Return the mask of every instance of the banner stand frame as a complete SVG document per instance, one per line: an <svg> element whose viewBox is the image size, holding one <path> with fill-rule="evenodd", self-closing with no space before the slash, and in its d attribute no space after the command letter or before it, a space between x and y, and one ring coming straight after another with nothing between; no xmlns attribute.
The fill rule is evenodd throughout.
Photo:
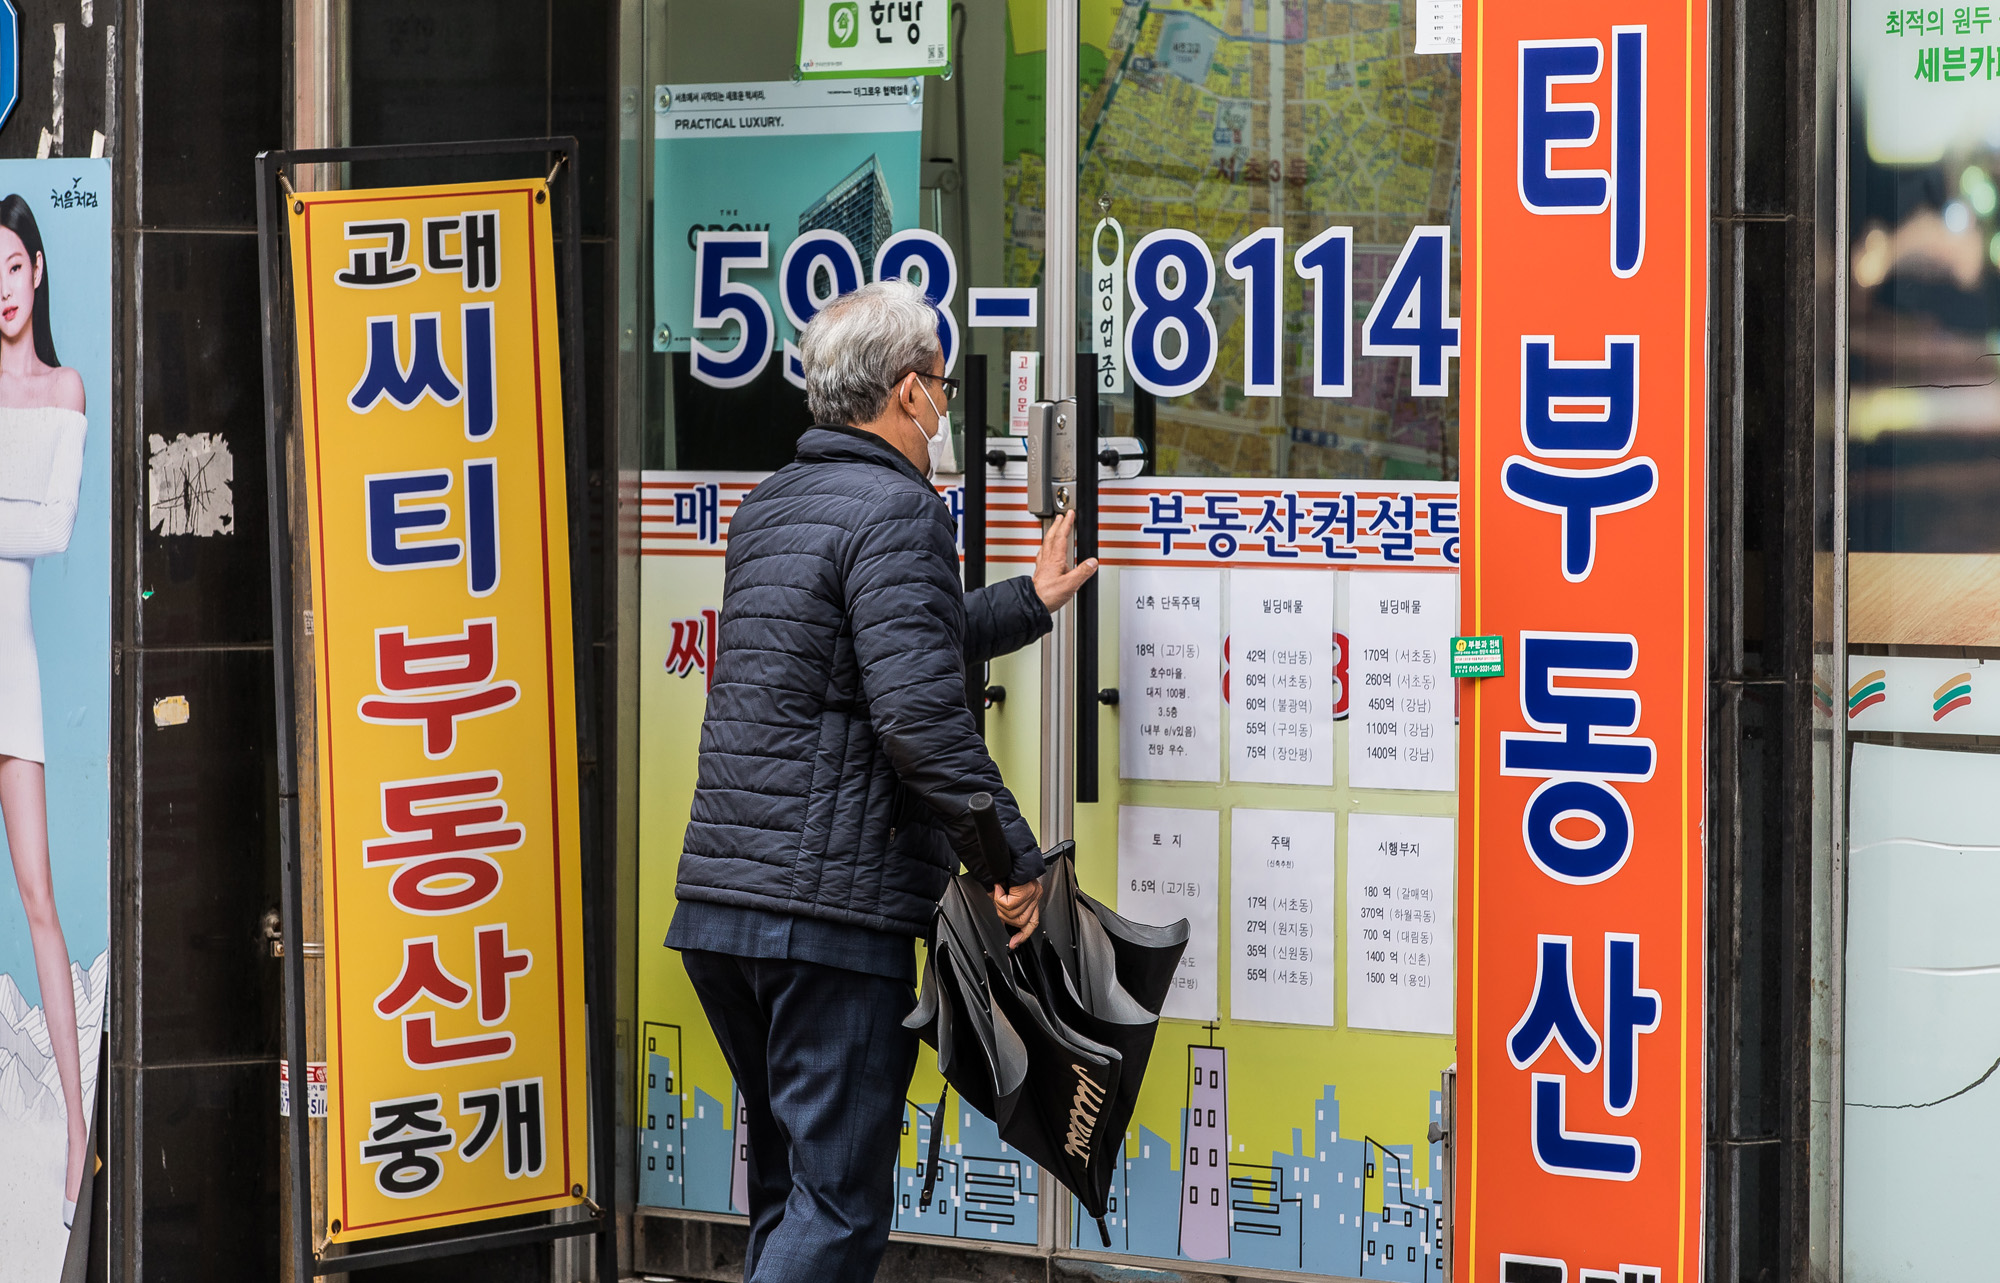
<svg viewBox="0 0 2000 1283"><path fill-rule="evenodd" d="M296 339L286 282L285 170L297 165L543 154L554 159L550 177L567 168L559 200L564 225L558 237L563 272L558 294L566 485L571 563L588 554L585 453L578 140L572 135L538 138L266 151L256 157L275 714L276 718L285 1028L284 1058L293 1096L287 1121L290 1213L286 1247L291 1283L305 1283L318 1276L587 1235L599 1236L600 1263L615 1246L615 1213L576 1188L591 1216L368 1247L342 1255L320 1256L314 1250L307 1052L303 878L298 858L300 831L294 654L295 605L288 463L295 399ZM608 901L616 881L597 866L607 849L597 825L581 825L587 1084L593 1185L615 1202L615 1033L608 1009L612 959L607 956ZM596 579L572 574L572 633L578 665L576 706L580 741L600 729L590 643L581 633L591 618Z"/></svg>

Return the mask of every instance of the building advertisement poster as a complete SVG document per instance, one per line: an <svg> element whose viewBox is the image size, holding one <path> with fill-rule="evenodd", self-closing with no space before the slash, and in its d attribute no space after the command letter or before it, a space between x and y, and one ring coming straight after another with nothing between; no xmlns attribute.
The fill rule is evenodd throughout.
<svg viewBox="0 0 2000 1283"><path fill-rule="evenodd" d="M0 893L0 1161L0 1280L51 1283L61 1276L76 1220L80 1251L85 1228L73 1210L86 1178L98 1082L108 963L109 742L111 679L111 183L109 161L0 161L0 819L0 849L7 855Z"/></svg>
<svg viewBox="0 0 2000 1283"><path fill-rule="evenodd" d="M741 386L761 376L770 358L823 303L876 277L878 258L891 236L917 228L924 81L912 80L824 80L662 85L655 89L654 350L690 354L690 373L717 388ZM811 235L797 256L793 243ZM926 232L918 238L943 246Z"/></svg>
<svg viewBox="0 0 2000 1283"><path fill-rule="evenodd" d="M1452 952L1411 932L1450 932L1450 792L1350 786L1342 635L1352 582L1413 565L1441 586L1454 581L1456 546L1419 531L1408 549L1374 543L1337 562L1302 523L1298 557L1283 571L1262 538L1235 543L1145 533L1156 509L1182 506L1196 520L1256 521L1267 502L1340 503L1357 492L1369 514L1400 485L1416 495L1415 511L1456 520L1453 482L1261 481L1145 476L1104 484L1099 668L1108 682L1126 682L1120 656L1163 626L1127 608L1133 595L1200 597L1209 640L1173 686L1212 707L1206 778L1164 779L1121 747L1123 721L1144 711L1129 693L1100 720L1100 802L1076 807L1078 881L1088 893L1144 922L1191 918L1196 943L1160 1029L1105 1218L1113 1252L1126 1261L1150 1259L1423 1283L1438 1276L1441 1151L1426 1138L1440 1111L1439 1074L1456 1058L1449 1020ZM650 471L641 476L639 1042L636 1069L640 1205L725 1215L748 1211L734 1083L676 952L663 947L692 791L731 521L760 474ZM1036 1244L1045 1198L1069 1201L954 1093L944 1120L934 1118L942 1082L926 1049L909 1090L895 1184L894 1229L970 1242ZM1425 842L1422 861L1398 847L1402 868L1361 880L1394 890L1398 949L1419 948L1430 992L1350 1010L1346 950L1353 816L1377 816L1380 841ZM1334 761L1325 784L1275 781L1260 768L1237 774L1235 699L1259 697L1236 677L1308 669L1315 681L1283 688ZM993 662L989 680L1007 693L986 711L986 741L1031 818L1037 813L1040 651L1035 646ZM988 582L1030 571L1038 532L1020 484L988 473ZM1249 648L1283 631L1264 622L1267 599L1305 664L1238 655L1228 631L1253 613ZM937 1199L919 1206L932 1126L943 1126ZM1097 1227L1079 1214L1057 1248L1102 1253ZM937 481L944 503L961 513L964 497L955 477ZM1441 612L1431 644L1442 651L1451 621ZM1185 644L1185 621L1167 630Z"/></svg>
<svg viewBox="0 0 2000 1283"><path fill-rule="evenodd" d="M328 1062L327 1235L343 1241L577 1204L588 1179L574 692L554 258L545 182L522 181L298 195L290 216L313 583Z"/></svg>
<svg viewBox="0 0 2000 1283"><path fill-rule="evenodd" d="M1708 44L1705 9L1640 0L1616 9L1564 0L1538 6L1468 6L1465 16L1465 367L1463 632L1503 637L1509 675L1465 683L1461 742L1457 1271L1482 1281L1620 1277L1633 1283L1679 1283L1699 1277L1703 1159L1704 793Z"/></svg>

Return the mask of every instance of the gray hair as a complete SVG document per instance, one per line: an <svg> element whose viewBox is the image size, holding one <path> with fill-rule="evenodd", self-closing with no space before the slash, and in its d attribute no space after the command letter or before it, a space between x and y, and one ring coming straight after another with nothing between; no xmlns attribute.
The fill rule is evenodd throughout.
<svg viewBox="0 0 2000 1283"><path fill-rule="evenodd" d="M869 284L843 295L823 308L804 329L800 343L808 406L816 422L845 425L868 423L882 414L895 384L911 371L929 372L941 352L937 331L938 314L919 288L899 278Z"/></svg>

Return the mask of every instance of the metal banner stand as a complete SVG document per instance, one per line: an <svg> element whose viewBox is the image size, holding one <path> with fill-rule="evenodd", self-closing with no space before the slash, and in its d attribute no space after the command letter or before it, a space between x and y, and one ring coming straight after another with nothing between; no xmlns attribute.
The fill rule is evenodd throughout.
<svg viewBox="0 0 2000 1283"><path fill-rule="evenodd" d="M293 634L298 618L292 575L291 501L287 465L294 421L296 349L287 267L283 176L287 166L541 154L553 158L552 181L562 169L561 279L558 290L568 511L571 561L588 556L585 461L581 267L576 138L566 136L457 143L311 149L260 153L256 160L266 420L267 472L282 895L286 1065L293 1095L288 1119L290 1218L287 1253L294 1283L324 1275L585 1235L600 1235L600 1263L616 1218L578 1186L571 1190L593 1214L585 1219L561 1220L379 1245L337 1256L320 1256L313 1246L310 1126L308 1103L305 956L308 944L304 939ZM599 866L608 848L595 824L581 824L589 1110L591 1119L592 1179L600 1196L615 1190L615 1033L610 1016L609 900L615 881ZM579 630L575 643L579 739L588 740L599 726L591 645ZM592 574L572 574L573 632L587 625L597 584Z"/></svg>

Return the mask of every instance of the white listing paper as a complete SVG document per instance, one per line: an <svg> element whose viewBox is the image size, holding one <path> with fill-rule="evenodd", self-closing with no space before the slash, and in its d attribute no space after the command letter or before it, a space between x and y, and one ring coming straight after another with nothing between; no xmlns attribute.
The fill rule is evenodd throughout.
<svg viewBox="0 0 2000 1283"><path fill-rule="evenodd" d="M1123 916L1144 924L1167 925L1186 917L1190 923L1189 941L1161 1014L1166 1017L1206 1021L1217 1019L1217 979L1219 876L1219 813L1211 810L1121 806L1119 813L1119 883L1116 909Z"/></svg>
<svg viewBox="0 0 2000 1283"><path fill-rule="evenodd" d="M1418 0L1416 41L1413 52L1417 54L1453 54L1462 52L1462 0Z"/></svg>
<svg viewBox="0 0 2000 1283"><path fill-rule="evenodd" d="M1455 575L1392 573L1356 573L1351 580L1349 618L1349 783L1352 788L1451 791L1455 785L1455 693L1449 673L1448 645L1455 626L1458 582Z"/></svg>
<svg viewBox="0 0 2000 1283"><path fill-rule="evenodd" d="M1335 898L1336 894L1335 817L1332 813L1237 809L1232 810L1232 952L1230 971L1231 1019L1332 1027L1335 1022Z"/></svg>
<svg viewBox="0 0 2000 1283"><path fill-rule="evenodd" d="M1347 1025L1353 1028L1450 1035L1453 1031L1454 821L1448 817L1353 814L1348 817L1347 874Z"/></svg>
<svg viewBox="0 0 2000 1283"><path fill-rule="evenodd" d="M1221 570L1125 568L1120 574L1120 771L1123 778L1205 782L1220 781L1220 731Z"/></svg>
<svg viewBox="0 0 2000 1283"><path fill-rule="evenodd" d="M1330 786L1333 782L1334 634L1335 574L1324 571L1232 570L1229 615L1230 777L1232 781Z"/></svg>

